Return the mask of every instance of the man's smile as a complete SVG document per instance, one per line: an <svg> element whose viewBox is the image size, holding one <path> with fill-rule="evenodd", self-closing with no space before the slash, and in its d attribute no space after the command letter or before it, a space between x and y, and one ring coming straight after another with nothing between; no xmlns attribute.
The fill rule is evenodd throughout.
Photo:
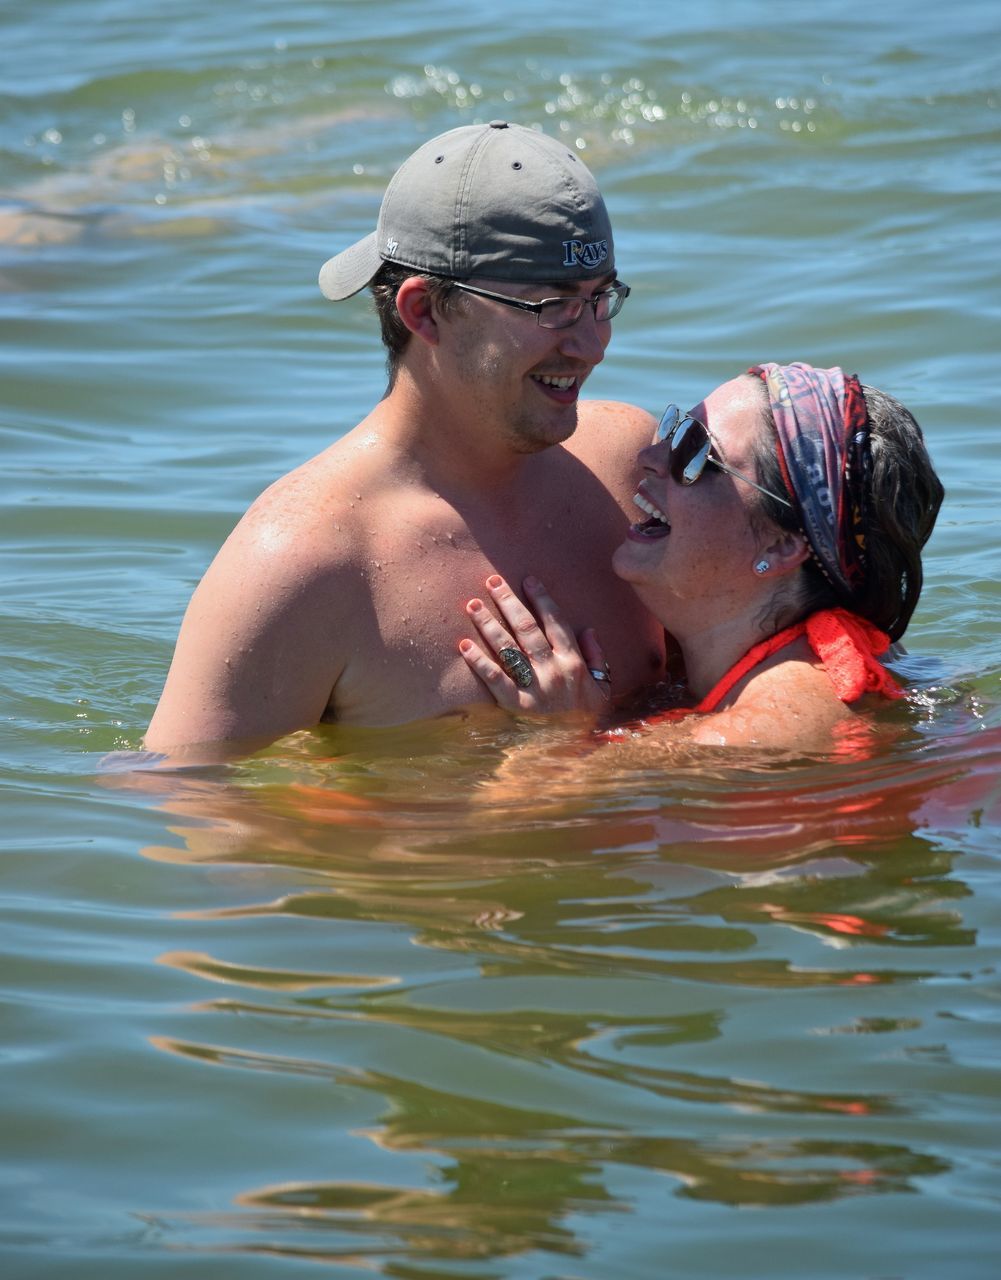
<svg viewBox="0 0 1001 1280"><path fill-rule="evenodd" d="M563 404L571 404L577 401L584 378L579 375L531 374L530 378L544 393L549 398Z"/></svg>

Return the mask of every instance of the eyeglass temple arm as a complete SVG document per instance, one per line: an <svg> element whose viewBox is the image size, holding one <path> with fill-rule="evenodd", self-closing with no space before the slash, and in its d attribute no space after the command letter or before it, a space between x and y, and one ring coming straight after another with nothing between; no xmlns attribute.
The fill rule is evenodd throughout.
<svg viewBox="0 0 1001 1280"><path fill-rule="evenodd" d="M770 497L788 507L794 507L791 502L758 484L741 473L733 469L715 457L711 457L711 462L721 470L749 485L765 495Z"/></svg>

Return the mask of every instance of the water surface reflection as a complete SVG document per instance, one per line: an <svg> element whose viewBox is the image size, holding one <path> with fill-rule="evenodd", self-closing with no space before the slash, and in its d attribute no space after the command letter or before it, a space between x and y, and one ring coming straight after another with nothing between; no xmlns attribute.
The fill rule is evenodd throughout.
<svg viewBox="0 0 1001 1280"><path fill-rule="evenodd" d="M158 956L184 982L188 1000L149 1029L149 1044L183 1070L222 1072L237 1091L247 1074L268 1079L276 1178L230 1176L232 1211L156 1217L182 1247L306 1257L359 1266L454 1265L541 1251L582 1258L601 1215L630 1215L654 1194L669 1224L681 1202L798 1210L843 1199L922 1194L956 1170L935 1139L935 1112L954 1094L962 1052L983 1052L980 1030L965 1022L943 1032L941 995L969 984L978 929L959 855L976 852L976 833L1000 818L1001 734L984 727L934 747L919 732L869 760L703 762L666 778L652 769L627 770L588 791L497 803L486 786L509 732L451 725L419 753L420 729L388 732L346 757L333 737L303 738L223 774L109 778L161 809L178 844L148 846L145 856L209 876L213 901L174 916L188 943Z"/></svg>

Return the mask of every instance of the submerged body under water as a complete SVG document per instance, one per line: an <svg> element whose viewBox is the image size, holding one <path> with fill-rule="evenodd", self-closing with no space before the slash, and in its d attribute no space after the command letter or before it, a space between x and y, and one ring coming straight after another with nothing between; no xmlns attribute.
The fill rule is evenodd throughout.
<svg viewBox="0 0 1001 1280"><path fill-rule="evenodd" d="M326 730L294 736L241 765L206 771L100 774L85 789L84 812L108 808L152 842L136 850L97 850L71 911L60 889L48 924L78 973L82 1088L103 1101L52 1149L64 1173L94 1162L86 1134L101 1131L102 1177L76 1193L74 1247L97 1260L150 1258L164 1249L220 1270L267 1255L275 1266L311 1258L357 1274L405 1265L417 1274L661 1276L666 1241L682 1274L730 1275L747 1249L760 1254L752 1275L935 1274L957 1219L970 1236L960 1275L987 1276L994 1235L997 927L991 904L1001 805L1001 724L987 725L962 689L917 689L839 754L813 757L707 750L666 774L661 762L568 781L558 762L497 788L497 769L536 736L487 712L387 730ZM30 1076L15 1129L36 1162L44 1083ZM127 1203L137 1225L97 1241L81 1207ZM118 1167L158 1118L155 1154L119 1201ZM43 1215L23 1236L28 1255L57 1221ZM107 1020L113 1043L85 1047ZM824 1259L810 1258L811 1241L826 1231ZM766 1216L732 1220L739 1208ZM852 1231L833 1230L850 1211Z"/></svg>

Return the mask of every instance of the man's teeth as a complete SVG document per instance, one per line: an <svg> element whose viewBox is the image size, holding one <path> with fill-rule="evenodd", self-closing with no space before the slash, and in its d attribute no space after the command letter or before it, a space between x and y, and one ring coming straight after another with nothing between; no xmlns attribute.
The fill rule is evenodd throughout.
<svg viewBox="0 0 1001 1280"><path fill-rule="evenodd" d="M576 377L560 377L548 375L538 375L536 379L546 385L563 390L568 390L576 384Z"/></svg>
<svg viewBox="0 0 1001 1280"><path fill-rule="evenodd" d="M667 517L656 507L641 495L637 493L633 499L634 504L649 516L667 525L669 524Z"/></svg>

